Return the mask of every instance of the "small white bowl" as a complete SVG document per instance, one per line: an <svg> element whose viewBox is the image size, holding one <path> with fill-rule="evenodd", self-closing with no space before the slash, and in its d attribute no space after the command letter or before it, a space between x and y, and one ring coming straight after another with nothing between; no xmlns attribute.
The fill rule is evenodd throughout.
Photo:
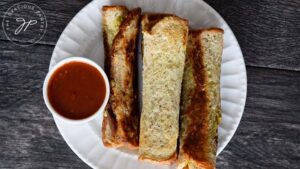
<svg viewBox="0 0 300 169"><path fill-rule="evenodd" d="M43 97L46 105L49 110L53 115L54 116L64 121L74 123L84 123L89 121L93 119L103 112L105 107L107 104L110 95L110 91L109 82L106 74L104 71L98 64L91 60L83 57L71 57L63 60L56 64L48 73L45 79L43 86ZM99 71L103 78L105 83L106 91L105 97L103 102L99 109L93 114L90 116L83 119L70 119L63 116L56 112L49 101L47 89L48 89L49 81L55 71L60 68L65 64L68 63L73 62L73 61L85 63L90 65L97 69Z"/></svg>

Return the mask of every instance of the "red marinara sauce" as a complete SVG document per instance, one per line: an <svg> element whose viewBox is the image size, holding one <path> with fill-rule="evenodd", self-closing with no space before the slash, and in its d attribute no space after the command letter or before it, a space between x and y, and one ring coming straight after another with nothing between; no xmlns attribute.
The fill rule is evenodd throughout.
<svg viewBox="0 0 300 169"><path fill-rule="evenodd" d="M106 88L104 79L98 70L94 67L88 64L81 62L74 61L65 64L61 67L57 69L51 77L49 81L48 89L47 89L49 101L54 110L61 115L67 118L77 120L86 118L94 114L101 106L104 101L106 93Z"/></svg>

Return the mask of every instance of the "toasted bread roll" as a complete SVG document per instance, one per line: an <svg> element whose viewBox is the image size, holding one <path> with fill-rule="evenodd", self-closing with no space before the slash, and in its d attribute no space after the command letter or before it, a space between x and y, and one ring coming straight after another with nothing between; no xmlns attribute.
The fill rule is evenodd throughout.
<svg viewBox="0 0 300 169"><path fill-rule="evenodd" d="M108 75L109 77L110 66L111 54L110 54L112 47L113 41L115 37L119 31L120 30L120 26L122 22L126 17L128 12L128 9L124 6L103 6L102 11L102 22L103 36L103 40L105 52L105 71Z"/></svg>
<svg viewBox="0 0 300 169"><path fill-rule="evenodd" d="M220 106L220 75L221 61L223 46L223 30L216 28L204 30L193 30L189 32L187 51L187 56L182 89L181 112L180 121L181 119L181 126L178 165L177 169L214 169L215 167L217 144L218 137L217 132L218 125L221 121Z"/></svg>
<svg viewBox="0 0 300 169"><path fill-rule="evenodd" d="M158 163L169 163L175 160L177 156L176 152L178 135L179 123L178 125L179 118L180 100L181 86L183 75L185 60L188 29L188 21L173 15L163 14L145 14L142 19L142 28L143 62L143 81L142 112L140 126L140 136L139 159L146 160Z"/></svg>
<svg viewBox="0 0 300 169"><path fill-rule="evenodd" d="M111 56L112 44L115 37L119 31L120 30L120 26L125 17L127 16L128 10L125 6L103 6L102 11L102 22L103 36L103 40L105 52L105 71L109 79L111 78L110 74L111 62ZM116 132L117 124L116 117L112 110L110 102L110 98L103 114L102 132L102 136L103 144L108 147L115 147L119 145L119 143L115 141Z"/></svg>
<svg viewBox="0 0 300 169"><path fill-rule="evenodd" d="M140 7L127 12L122 12L127 13L126 17L119 15L116 17L117 21L107 19L108 23L118 22L109 26L108 30L119 30L113 39L111 50L108 50L109 56L108 54L109 61L107 64L109 68L109 76L111 91L110 100L103 117L102 138L104 145L108 147L115 147L126 146L130 148L137 148L139 141L139 120L140 116L138 111L137 100L137 95L136 62L137 53L136 46L138 35L139 24L141 13ZM114 35L115 31L107 32L107 44L110 45L110 36ZM118 28L110 28L119 25L118 18L124 18ZM123 8L119 8L117 9L123 10ZM118 14L122 13L119 10Z"/></svg>

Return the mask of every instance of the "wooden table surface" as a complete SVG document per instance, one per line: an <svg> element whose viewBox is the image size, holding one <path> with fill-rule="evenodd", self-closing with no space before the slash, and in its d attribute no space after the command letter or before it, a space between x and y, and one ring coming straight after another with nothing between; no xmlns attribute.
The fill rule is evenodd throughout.
<svg viewBox="0 0 300 169"><path fill-rule="evenodd" d="M293 169L300 168L300 0L206 0L209 4L219 12L231 27L237 38L242 49L247 67L248 89L245 111L238 129L230 143L218 157L217 164L218 168L227 169L245 169L249 168L262 169ZM26 169L39 168L90 168L79 159L66 144L55 125L51 115L44 104L42 96L42 84L47 72L52 52L59 36L67 24L76 13L90 1L86 0L55 0L47 1L29 0L42 8L47 16L48 24L47 32L42 40L37 44L27 47L21 47L13 44L6 38L1 26L0 33L0 168ZM0 16L2 21L4 12L11 6L18 1L14 0L0 0Z"/></svg>

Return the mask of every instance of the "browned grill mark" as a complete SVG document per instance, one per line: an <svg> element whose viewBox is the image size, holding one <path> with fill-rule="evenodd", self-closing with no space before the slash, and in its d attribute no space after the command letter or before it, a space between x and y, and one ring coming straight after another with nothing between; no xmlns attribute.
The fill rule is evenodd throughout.
<svg viewBox="0 0 300 169"><path fill-rule="evenodd" d="M181 20L183 20L187 22L188 22L188 21L181 18L175 15L166 13L146 13L148 14L144 14L142 18L144 19L146 18L148 20L147 25L146 24L144 30L148 32L151 32L152 28L160 21L164 18L166 17L170 17L170 16L178 18ZM184 38L183 40L185 40Z"/></svg>
<svg viewBox="0 0 300 169"><path fill-rule="evenodd" d="M127 10L127 7L125 6L120 5L116 6L104 6L102 7L102 11L111 10L112 9L116 9Z"/></svg>
<svg viewBox="0 0 300 169"><path fill-rule="evenodd" d="M204 51L201 40L199 37L203 31L210 31L223 32L223 30L218 28L209 28L211 29L194 30L190 30L188 39L189 39L188 46L190 47L187 53L187 58L192 66L193 74L192 76L194 79L196 87L192 89L191 94L191 101L186 109L181 113L181 118L188 119L188 123L185 131L185 135L181 144L181 151L189 158L196 162L204 165L208 168L213 168L215 163L214 159L210 157L211 154L216 152L215 151L218 139L217 133L213 139L210 138L211 134L211 130L208 130L210 124L209 119L209 111L208 102L209 100L207 90L204 88L207 83L207 78L204 67L203 51Z"/></svg>
<svg viewBox="0 0 300 169"><path fill-rule="evenodd" d="M135 36L123 45L127 45L125 47L126 56L125 59L126 65L130 65L130 69L128 73L125 78L124 85L129 88L133 86L133 97L126 101L131 105L126 105L129 111L129 115L125 115L125 111L123 116L120 121L115 120L116 122L115 127L124 131L121 133L117 133L118 139L129 144L134 147L137 147L139 142L139 120L140 116L138 111L137 92L137 79L135 68L137 67L136 63L137 55L137 42L139 36ZM136 20L137 30L135 30L137 35L138 35L139 24L140 22L141 10L140 8L136 8L128 12L127 16L120 26L120 30L114 39L111 51L111 58L113 58L116 51L116 44L122 39L124 39L124 34L126 30L132 22ZM114 114L114 107L121 104L126 104L122 100L116 99L111 99L112 113ZM114 81L113 71L110 66L110 77L111 81ZM123 95L126 95L126 92L123 92ZM112 92L112 97L114 94Z"/></svg>
<svg viewBox="0 0 300 169"><path fill-rule="evenodd" d="M207 138L203 138L209 134L206 130L207 126L207 120L203 119L208 112L206 104L208 100L206 91L205 91L203 86L205 79L204 65L201 52L201 47L198 38L192 38L198 40L193 42L193 46L190 50L187 56L192 62L193 70L197 70L197 72L193 71L193 76L196 82L196 87L193 92L191 101L192 101L190 105L184 113L185 116L188 116L190 122L188 126L187 135L184 140L182 148L185 153L189 154L195 160L201 161L207 158L204 156L208 153L203 152L199 152L199 150L205 150ZM197 36L197 33L193 33L193 31L189 31L191 36Z"/></svg>

